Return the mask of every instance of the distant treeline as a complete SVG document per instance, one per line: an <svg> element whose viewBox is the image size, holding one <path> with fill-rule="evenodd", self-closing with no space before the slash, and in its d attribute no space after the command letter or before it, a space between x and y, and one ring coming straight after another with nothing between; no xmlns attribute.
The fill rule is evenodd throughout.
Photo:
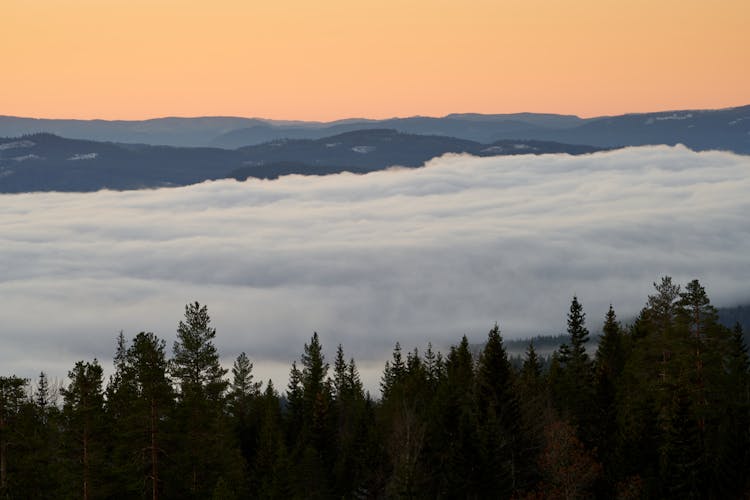
<svg viewBox="0 0 750 500"><path fill-rule="evenodd" d="M329 365L317 333L304 346L299 362L292 363L288 385L282 390L254 381L252 363L244 352L236 358L230 375L221 367L208 309L197 302L187 305L169 358L165 341L145 331L128 341L121 333L116 342L113 374L107 381L97 360L76 362L58 396L43 372L35 383L13 376L0 377L0 498L285 498L738 498L750 495L750 364L739 324L731 329L721 325L703 287L696 279L682 288L667 277L662 278L633 324L623 328L611 307L603 321L602 334L594 353L587 352L588 331L582 304L574 297L569 308L567 336L544 368L532 341L519 368L512 367L497 324L476 356L465 336L444 355L432 349L404 351L397 343L382 373L380 398L374 399L364 391L354 359L347 359L340 344Z"/></svg>

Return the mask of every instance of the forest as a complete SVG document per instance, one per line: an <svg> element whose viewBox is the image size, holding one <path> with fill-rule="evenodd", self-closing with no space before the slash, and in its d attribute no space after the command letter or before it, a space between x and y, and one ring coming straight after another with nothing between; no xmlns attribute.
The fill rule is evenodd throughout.
<svg viewBox="0 0 750 500"><path fill-rule="evenodd" d="M750 493L750 365L741 327L724 327L698 279L682 286L663 276L631 325L621 325L612 306L603 318L591 320L576 297L571 299L565 341L545 363L530 342L520 369L510 363L498 325L491 326L482 350L475 356L465 335L444 354L427 345L423 351L395 346L383 370L378 397L365 392L355 362L339 344L334 354L326 354L316 332L302 348L300 359L292 363L286 388L256 381L249 356L240 353L230 370L221 367L208 307L195 302L187 305L170 353L164 340L145 331L128 340L121 332L114 348L114 371L107 379L97 359L76 362L59 390L42 372L35 382L11 375L0 376L0 499L85 498L203 498L224 499L255 498L534 498L746 498ZM595 351L586 351L590 325L603 331Z"/></svg>

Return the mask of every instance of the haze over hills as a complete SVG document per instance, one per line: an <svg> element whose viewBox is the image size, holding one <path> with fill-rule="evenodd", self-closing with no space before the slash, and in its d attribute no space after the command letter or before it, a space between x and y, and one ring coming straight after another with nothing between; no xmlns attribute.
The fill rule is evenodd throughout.
<svg viewBox="0 0 750 500"><path fill-rule="evenodd" d="M14 137L30 133L47 132L69 138L176 146L207 146L232 149L280 139L317 139L357 130L386 128L413 134L441 135L486 143L502 139L544 140L604 147L681 143L698 150L721 149L744 154L750 153L750 105L716 110L684 110L590 118L584 119L570 115L527 113L486 115L469 113L448 115L440 118L420 116L382 120L372 120L356 118L327 122L278 121L255 118L217 117L179 118L172 117L138 121L74 120L37 119L0 116L0 137Z"/></svg>
<svg viewBox="0 0 750 500"><path fill-rule="evenodd" d="M554 153L584 154L597 151L601 148L536 141L498 141L487 144L444 136L405 134L390 130L377 129L351 132L316 140L280 140L233 150L217 148L193 148L112 143L67 139L50 134L38 134L14 138L0 139L0 192L61 191L93 191L106 188L119 190L189 185L203 181L231 177L242 180L248 177L274 178L287 174L323 175L345 171L364 173L393 166L416 167L435 157L448 153L465 153L477 156Z"/></svg>

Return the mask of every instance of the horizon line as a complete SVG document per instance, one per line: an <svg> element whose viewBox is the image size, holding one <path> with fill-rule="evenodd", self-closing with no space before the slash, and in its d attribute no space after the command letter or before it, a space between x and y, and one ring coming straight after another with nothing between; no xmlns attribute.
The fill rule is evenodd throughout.
<svg viewBox="0 0 750 500"><path fill-rule="evenodd" d="M204 119L229 119L256 120L270 122L311 123L327 124L345 121L384 121L397 119L420 118L427 118L442 119L457 115L500 116L529 115L547 115L573 117L585 120L589 119L646 114L693 111L699 112L706 111L723 111L742 108L750 106L750 102L744 104L714 108L672 108L647 111L634 111L623 113L596 115L582 115L571 113L558 113L539 111L528 111L497 113L488 112L468 111L453 112L443 115L418 114L410 115L399 115L380 118L373 118L357 116L350 116L328 120L324 120L284 118L270 118L258 116L246 116L225 114L191 115L169 115L155 116L137 119L103 118L80 118L29 116L0 114L0 118L12 118L34 120L95 122L93 121L112 122L138 122L176 119L181 120Z"/></svg>

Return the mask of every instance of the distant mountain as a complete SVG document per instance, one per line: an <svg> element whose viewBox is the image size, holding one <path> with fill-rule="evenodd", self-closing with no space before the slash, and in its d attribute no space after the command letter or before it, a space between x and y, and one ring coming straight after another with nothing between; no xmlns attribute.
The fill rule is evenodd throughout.
<svg viewBox="0 0 750 500"><path fill-rule="evenodd" d="M563 130L537 130L525 137L537 139L589 144L605 147L633 146L657 144L673 145L679 143L683 144L695 150L703 150L714 149L727 150L742 154L750 154L750 106L717 110L693 110L657 113L633 114L611 117L590 119L578 126Z"/></svg>
<svg viewBox="0 0 750 500"><path fill-rule="evenodd" d="M231 177L242 180L249 177L270 178L292 173L321 175L346 171L360 173L383 169L395 165L407 167L420 166L430 159L448 153L466 153L479 156L555 153L583 154L598 151L602 148L537 141L498 141L486 144L451 137L407 134L391 130L377 129L355 131L315 140L279 140L233 150L217 148L187 148L66 139L52 134L36 134L0 140L0 192L61 191L91 191L105 188L121 190L186 185L213 179Z"/></svg>
<svg viewBox="0 0 750 500"><path fill-rule="evenodd" d="M49 133L72 139L179 146L207 146L212 138L233 130L268 123L261 120L229 117L163 118L138 121L72 120L20 118L0 115L0 137L13 137L37 133Z"/></svg>
<svg viewBox="0 0 750 500"><path fill-rule="evenodd" d="M121 190L185 185L224 177L230 169L242 163L238 152L220 149L200 148L178 148L162 146L133 145L66 139L50 134L36 134L14 139L0 139L0 192L61 191L93 191L105 188Z"/></svg>
<svg viewBox="0 0 750 500"><path fill-rule="evenodd" d="M750 106L715 110L687 110L625 115L584 119L570 115L527 113L484 115L469 113L448 115L444 117L414 117L373 120L357 118L328 122L278 121L250 118L221 117L179 118L162 118L142 121L62 120L36 119L0 116L0 137L14 137L27 134L45 132L69 138L188 147L214 147L233 149L283 139L319 139L343 133L366 129L391 129L410 134L439 135L485 143L503 139L541 140L575 144L588 144L603 147L682 143L694 149L722 149L750 155Z"/></svg>
<svg viewBox="0 0 750 500"><path fill-rule="evenodd" d="M507 137L526 136L537 129L563 129L579 125L585 121L577 117L558 115L546 115L525 113L506 115L479 115L475 114L451 115L442 118L422 117L397 118L373 121L355 121L314 128L300 126L292 127L282 127L270 125L257 125L232 131L218 136L211 141L212 146L233 148L278 138L301 139L316 139L341 133L365 129L391 129L406 133L428 135L442 135L480 142L490 142Z"/></svg>

